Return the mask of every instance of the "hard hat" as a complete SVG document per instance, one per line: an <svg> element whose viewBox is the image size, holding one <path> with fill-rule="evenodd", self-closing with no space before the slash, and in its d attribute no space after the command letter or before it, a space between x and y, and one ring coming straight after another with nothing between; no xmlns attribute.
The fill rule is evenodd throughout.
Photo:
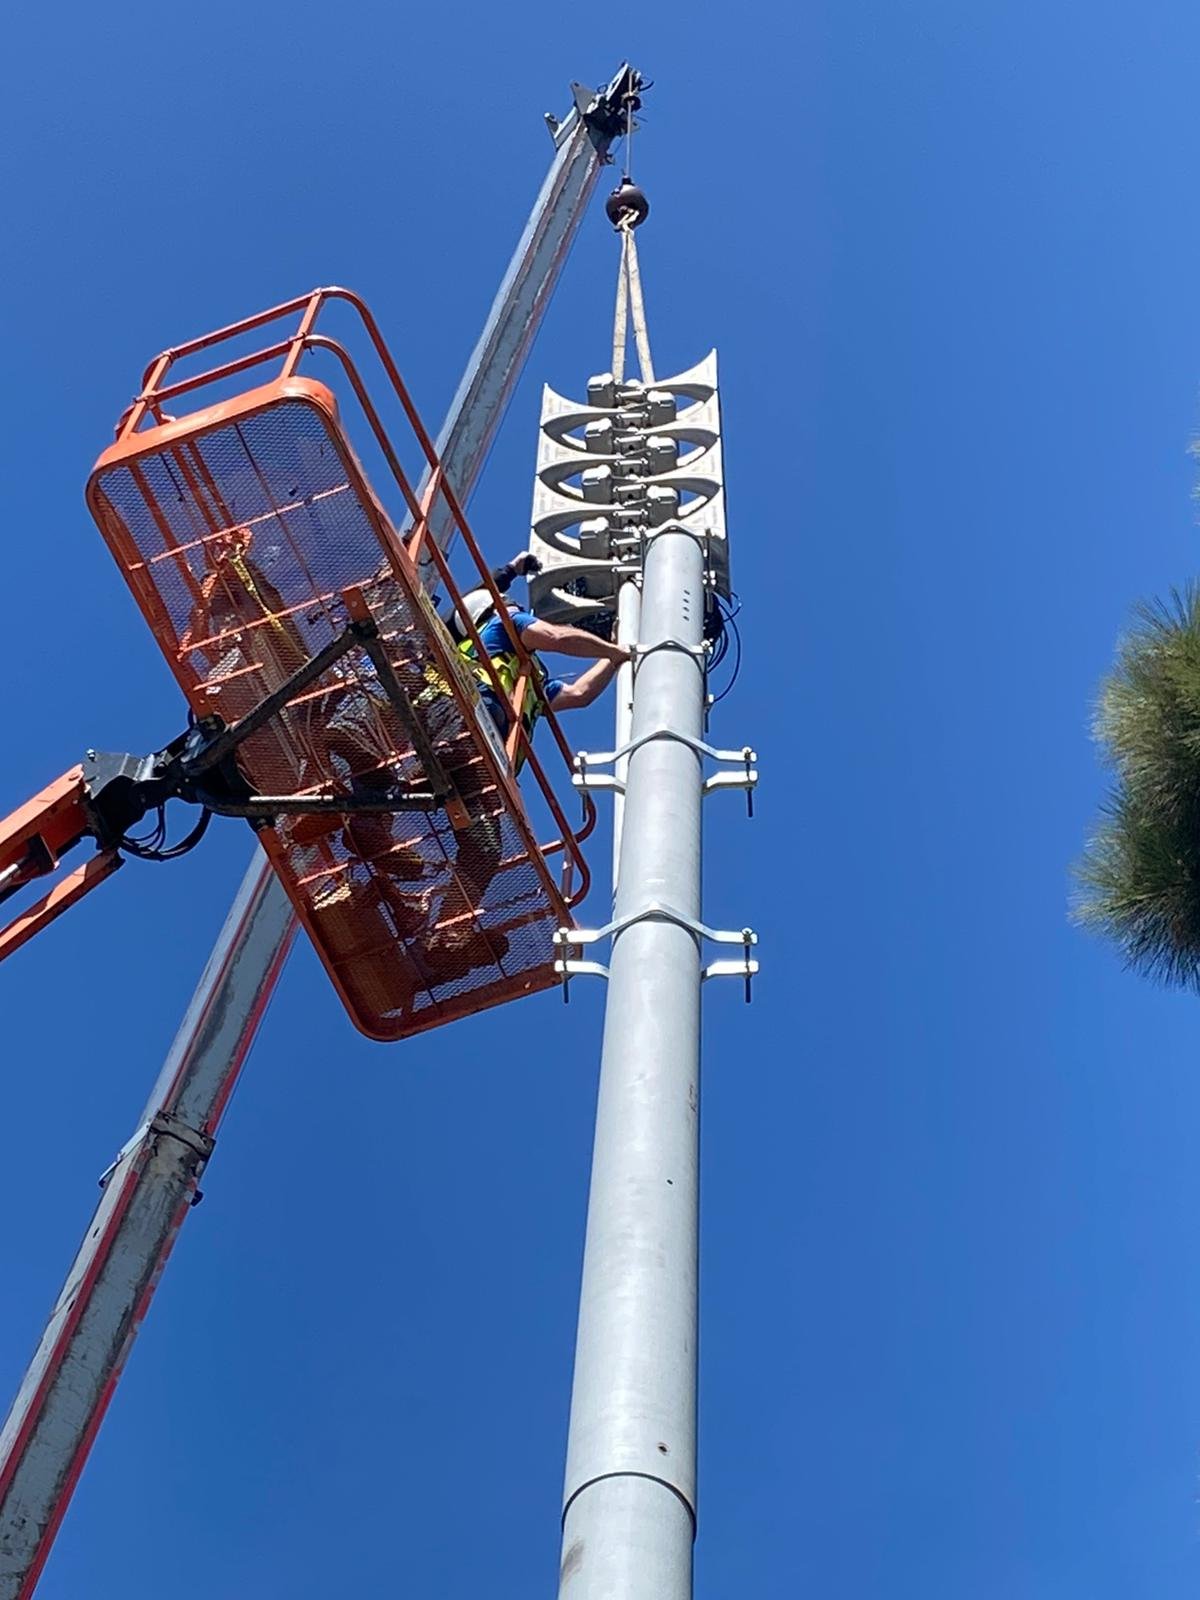
<svg viewBox="0 0 1200 1600"><path fill-rule="evenodd" d="M490 591L485 587L468 592L463 601L463 610L477 628L482 622L486 621L496 608Z"/></svg>
<svg viewBox="0 0 1200 1600"><path fill-rule="evenodd" d="M455 639L461 642L469 636L463 618L468 618L477 629L487 621L494 612L495 605L490 591L485 586L470 591L463 596L459 604L450 615L448 623L451 632Z"/></svg>

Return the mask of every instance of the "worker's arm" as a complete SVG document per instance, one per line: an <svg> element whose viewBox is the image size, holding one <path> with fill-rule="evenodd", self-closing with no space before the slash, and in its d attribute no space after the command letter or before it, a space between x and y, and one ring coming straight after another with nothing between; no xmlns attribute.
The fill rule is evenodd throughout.
<svg viewBox="0 0 1200 1600"><path fill-rule="evenodd" d="M491 570L492 579L501 594L507 594L512 584L518 576L527 577L536 574L540 569L540 562L526 550L521 550L509 561Z"/></svg>
<svg viewBox="0 0 1200 1600"><path fill-rule="evenodd" d="M594 702L605 690L617 671L618 663L610 659L597 662L573 682L564 684L553 697L551 707L555 713L582 708Z"/></svg>
<svg viewBox="0 0 1200 1600"><path fill-rule="evenodd" d="M478 618L481 614L490 615L493 609L490 595L485 587L481 586L468 591L461 596L459 606L451 608L442 618L456 642L461 642L468 637L463 618L467 615ZM526 550L522 550L507 562L492 568L490 574L492 582L502 596L507 595L517 577L529 577L540 571L540 562ZM478 605L471 605L477 599Z"/></svg>
<svg viewBox="0 0 1200 1600"><path fill-rule="evenodd" d="M626 647L606 641L584 630L568 625L558 625L539 620L526 626L521 633L521 643L531 651L546 651L578 658L595 659L618 666L630 660L630 652Z"/></svg>

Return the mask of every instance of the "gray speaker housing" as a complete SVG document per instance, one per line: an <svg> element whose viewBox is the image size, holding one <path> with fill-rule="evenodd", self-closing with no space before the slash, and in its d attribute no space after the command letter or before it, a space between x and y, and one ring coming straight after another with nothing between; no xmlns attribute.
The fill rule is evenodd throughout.
<svg viewBox="0 0 1200 1600"><path fill-rule="evenodd" d="M646 531L676 521L703 538L717 593L730 596L716 351L694 368L648 385L601 374L588 381L588 403L575 402L546 387L543 392L529 547L543 569L529 581L531 608L542 619L608 631L615 607L617 587L632 565L621 558L635 552Z"/></svg>

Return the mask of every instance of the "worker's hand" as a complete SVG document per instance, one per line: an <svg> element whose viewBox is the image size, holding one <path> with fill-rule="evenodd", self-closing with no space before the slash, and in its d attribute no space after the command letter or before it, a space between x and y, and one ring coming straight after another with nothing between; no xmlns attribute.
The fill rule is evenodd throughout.
<svg viewBox="0 0 1200 1600"><path fill-rule="evenodd" d="M509 564L520 576L528 577L537 574L541 569L541 565L537 558L527 550L522 550L512 558Z"/></svg>
<svg viewBox="0 0 1200 1600"><path fill-rule="evenodd" d="M633 660L633 651L628 647L614 643L610 647L610 654L608 658L618 667L629 663Z"/></svg>

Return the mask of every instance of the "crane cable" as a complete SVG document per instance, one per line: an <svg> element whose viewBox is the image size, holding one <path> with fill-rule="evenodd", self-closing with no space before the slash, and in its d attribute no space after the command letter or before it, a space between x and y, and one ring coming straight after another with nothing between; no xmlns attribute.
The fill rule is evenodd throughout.
<svg viewBox="0 0 1200 1600"><path fill-rule="evenodd" d="M626 97L625 158L622 181L611 200L617 205L609 214L621 239L621 249L614 319L612 373L618 383L624 379L628 324L631 317L642 383L653 384L654 376L634 229L643 221L648 210L644 197L632 182L632 156L634 124L633 112L636 96L631 92ZM637 203L621 206L621 201L627 189Z"/></svg>
<svg viewBox="0 0 1200 1600"><path fill-rule="evenodd" d="M633 230L635 223L631 213L626 212L616 226L621 238L621 257L619 271L616 312L614 320L613 373L618 382L623 378L627 338L627 315L632 321L642 383L651 384L655 381L641 281L637 245Z"/></svg>
<svg viewBox="0 0 1200 1600"><path fill-rule="evenodd" d="M635 231L650 210L644 194L631 180L631 156L633 125L632 106L627 100L626 159L622 180L605 207L621 242L613 328L612 375L618 386L624 381L629 322L632 322L642 384L650 387L655 381L641 281ZM706 609L705 636L710 648L706 672L719 668L733 651L732 669L723 688L713 696L712 705L723 700L735 686L741 671L742 643L736 619L740 604L735 595L726 600L716 593Z"/></svg>
<svg viewBox="0 0 1200 1600"><path fill-rule="evenodd" d="M614 318L611 368L615 382L623 382L627 340L628 304L629 299L627 270L630 233L626 227L620 230L621 238L621 254L619 264Z"/></svg>

